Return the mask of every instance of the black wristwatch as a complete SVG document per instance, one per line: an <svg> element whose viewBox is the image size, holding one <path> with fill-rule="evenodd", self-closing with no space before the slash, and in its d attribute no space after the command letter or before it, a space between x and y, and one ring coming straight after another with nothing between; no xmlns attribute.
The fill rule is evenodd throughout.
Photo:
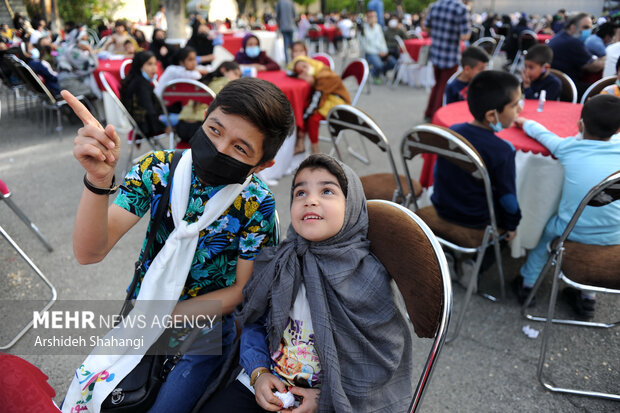
<svg viewBox="0 0 620 413"><path fill-rule="evenodd" d="M84 184L87 189L95 194L100 195L110 195L115 193L121 185L115 185L115 176L113 176L112 182L110 188L100 188L95 186L90 182L89 182L87 178L87 174L84 174L83 180Z"/></svg>

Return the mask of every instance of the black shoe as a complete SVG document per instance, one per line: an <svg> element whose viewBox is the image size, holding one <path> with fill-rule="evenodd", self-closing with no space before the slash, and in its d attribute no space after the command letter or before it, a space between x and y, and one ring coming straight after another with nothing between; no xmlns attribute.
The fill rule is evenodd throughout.
<svg viewBox="0 0 620 413"><path fill-rule="evenodd" d="M525 287L523 284L523 277L519 275L514 279L512 284L514 292L517 296L518 302L522 305L524 304L532 289L531 287ZM535 305L536 301L536 296L534 295L531 301L527 307L531 307Z"/></svg>
<svg viewBox="0 0 620 413"><path fill-rule="evenodd" d="M593 317L595 312L595 300L587 298L582 296L581 291L575 288L571 287L566 287L563 291L563 297L566 301L573 309L578 316L589 319Z"/></svg>

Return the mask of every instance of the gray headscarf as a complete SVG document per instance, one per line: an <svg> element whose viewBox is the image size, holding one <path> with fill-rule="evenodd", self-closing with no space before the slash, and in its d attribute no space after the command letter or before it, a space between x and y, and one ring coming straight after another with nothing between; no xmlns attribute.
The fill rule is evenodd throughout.
<svg viewBox="0 0 620 413"><path fill-rule="evenodd" d="M301 282L305 285L310 308L316 348L321 366L321 393L319 403L319 412L406 412L412 397L414 384L412 378L412 328L405 315L402 304L402 298L396 295L394 284L384 267L370 252L367 238L368 220L366 201L360 180L348 166L340 163L348 180L344 225L338 234L324 241L308 242L289 227L287 239L278 246L264 249L255 261L254 273L245 287L243 307L236 313L237 320L242 325L256 321L268 311L266 328L271 352L277 349L289 319L289 315Z"/></svg>

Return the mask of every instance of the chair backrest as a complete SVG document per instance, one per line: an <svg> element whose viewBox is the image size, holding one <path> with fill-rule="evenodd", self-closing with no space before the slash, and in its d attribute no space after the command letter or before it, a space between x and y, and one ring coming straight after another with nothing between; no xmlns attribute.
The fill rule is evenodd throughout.
<svg viewBox="0 0 620 413"><path fill-rule="evenodd" d="M434 338L426 363L419 380L409 411L414 413L420 405L425 388L429 381L434 366L445 339L452 309L452 292L449 271L445 256L438 241L426 224L410 210L392 202L380 200L369 200L367 204L369 219L368 237L371 251L382 263L398 287L404 299L405 305L417 337Z"/></svg>
<svg viewBox="0 0 620 413"><path fill-rule="evenodd" d="M588 87L584 93L580 102L583 105L589 98L599 94L606 87L612 85L616 82L617 76L608 76L597 81Z"/></svg>
<svg viewBox="0 0 620 413"><path fill-rule="evenodd" d="M307 37L312 40L316 40L321 38L322 36L322 32L320 26L314 24L309 27L309 28L307 32Z"/></svg>
<svg viewBox="0 0 620 413"><path fill-rule="evenodd" d="M128 74L131 68L131 65L133 61L133 59L128 59L123 61L120 67L120 77L123 81L124 80Z"/></svg>
<svg viewBox="0 0 620 413"><path fill-rule="evenodd" d="M88 34L89 40L90 45L94 47L94 46L98 44L100 40L97 32L92 29L88 28L86 30Z"/></svg>
<svg viewBox="0 0 620 413"><path fill-rule="evenodd" d="M394 199L401 197L404 201L404 189L399 178L397 169L387 137L373 119L361 110L351 105L337 105L330 110L326 119L328 128L338 159L343 161L340 152L336 143L336 139L343 130L351 130L356 132L367 139L375 145L382 151L386 153L388 158L392 173L396 182L397 193L394 194Z"/></svg>
<svg viewBox="0 0 620 413"><path fill-rule="evenodd" d="M350 62L345 68L342 73L341 78L343 81L347 78L351 76L355 77L358 85L358 88L354 96L353 96L351 104L355 106L365 86L369 76L369 67L366 59L362 58L358 58Z"/></svg>
<svg viewBox="0 0 620 413"><path fill-rule="evenodd" d="M410 57L405 44L403 40L399 35L395 35L394 38L398 45L400 54L403 55L408 56ZM421 39L421 36L418 38ZM411 60L413 60L412 57Z"/></svg>
<svg viewBox="0 0 620 413"><path fill-rule="evenodd" d="M488 37L484 37L480 38L473 43L472 42L472 46L478 46L482 48L491 56L494 54L495 49L497 45L497 42L495 38L486 36Z"/></svg>
<svg viewBox="0 0 620 413"><path fill-rule="evenodd" d="M446 86L456 79L461 73L462 71L462 69L459 65L459 67L455 73L449 77L448 81L446 82ZM445 91L442 100L442 106L445 106L447 103L447 97Z"/></svg>
<svg viewBox="0 0 620 413"><path fill-rule="evenodd" d="M482 158L475 148L460 134L447 128L426 124L415 127L406 132L402 139L400 149L403 165L407 179L412 181L407 162L417 155L424 153L431 153L440 156L469 173L472 177L482 180L485 189L490 219L493 230L497 230L492 191L489 174ZM418 209L416 198L408 195L405 204L408 208L413 202L414 209Z"/></svg>
<svg viewBox="0 0 620 413"><path fill-rule="evenodd" d="M39 76L34 72L30 66L16 56L12 54L8 56L14 70L18 76L24 83L28 89L47 100L48 103L55 105L57 101L56 99L45 85Z"/></svg>
<svg viewBox="0 0 620 413"><path fill-rule="evenodd" d="M538 43L538 37L536 33L532 30L523 30L519 35L518 42L518 46L519 50L523 51L527 50Z"/></svg>
<svg viewBox="0 0 620 413"><path fill-rule="evenodd" d="M556 69L550 68L550 72L560 79L562 88L561 94L559 100L566 102L577 103L577 90L574 82L568 75L561 71Z"/></svg>
<svg viewBox="0 0 620 413"><path fill-rule="evenodd" d="M310 57L313 59L319 61L323 63L327 66L333 71L335 69L335 65L332 57L329 55L325 53L315 53Z"/></svg>
<svg viewBox="0 0 620 413"><path fill-rule="evenodd" d="M190 100L191 100L209 105L215 98L215 93L204 84L198 81L190 79L178 79L169 82L166 84L162 93L162 99L166 107L174 103L179 102L184 105Z"/></svg>
<svg viewBox="0 0 620 413"><path fill-rule="evenodd" d="M426 44L421 47L419 52L417 62L420 66L424 66L431 63L430 60L430 44Z"/></svg>
<svg viewBox="0 0 620 413"><path fill-rule="evenodd" d="M406 32L407 36L412 38L423 39L423 37L420 33L415 30L410 30Z"/></svg>
<svg viewBox="0 0 620 413"><path fill-rule="evenodd" d="M110 96L114 103L126 118L129 122L131 126L135 133L140 135L143 137L147 137L141 131L138 124L123 104L120 99L120 84L115 76L108 72L104 71L99 71L99 77L101 82L105 90Z"/></svg>
<svg viewBox="0 0 620 413"><path fill-rule="evenodd" d="M103 36L96 44L94 48L97 49L101 49L106 42L107 42L109 36Z"/></svg>

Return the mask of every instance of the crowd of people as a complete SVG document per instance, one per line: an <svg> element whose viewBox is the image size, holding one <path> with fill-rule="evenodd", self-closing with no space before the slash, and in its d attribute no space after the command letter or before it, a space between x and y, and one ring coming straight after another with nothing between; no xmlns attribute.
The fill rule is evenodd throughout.
<svg viewBox="0 0 620 413"><path fill-rule="evenodd" d="M85 188L79 203L74 234L74 253L81 264L100 262L114 247L118 240L145 215L151 222L146 236L156 240L149 251L147 241L139 253L144 262L135 294L136 308L150 300L179 300L168 313L186 315L200 312L208 299L222 302L221 355L204 355L216 339L211 329L205 329L171 372L159 392L150 411L190 411L199 400L211 395L201 411L278 411L405 412L413 395L411 326L382 264L369 252L367 204L360 178L347 165L319 152L318 135L320 122L334 105L351 103L351 98L339 75L309 55L307 38L314 25L335 25L340 31L333 39L335 52L358 31L362 52L378 85L393 70L401 52L395 39L427 35L433 40L429 54L436 80L424 116L430 121L440 106L464 100L474 120L450 126L477 150L488 169L494 194L497 223L507 242L514 239L521 217L516 185L515 148L496 134L515 125L549 149L566 171L558 213L549 220L539 244L529 252L514 288L522 304L530 293L547 258L547 244L563 231L581 199L591 187L620 167L620 99L619 28L613 20L595 20L586 13L565 14L561 9L555 16L470 14L470 1L438 0L423 14L385 13L381 0L370 0L365 15L297 16L289 0L279 0L272 16L265 16L265 24L277 24L282 30L288 74L310 84L312 93L297 132L296 152L304 152L307 134L312 154L296 170L291 187L291 224L286 239L276 246L275 199L268 186L254 174L274 165L274 156L295 125L292 107L280 89L265 80L242 76L244 67L256 72L281 70L281 66L263 49L258 35L247 33L233 59L214 66L215 48L223 42L219 30L198 16L192 16L192 35L182 48L166 41L165 9L161 9L150 43L139 27L120 20L101 31L100 51L132 57L133 63L121 86L121 100L147 137L169 132L173 127L190 149L175 159L173 150L147 153L124 177L123 186L115 186L114 173L120 154L120 139L113 127L100 127L72 95L86 92L96 98L99 92L92 75L99 61L86 28L67 22L63 35L53 35L41 19L28 35L11 33L2 52L16 54L41 76L53 95L62 95L84 124L75 140L74 154L84 169ZM436 162L431 207L439 218L467 229L485 228L491 216L481 182L441 156ZM610 64L617 81L584 103L579 122L580 136L561 138L538 123L520 116L524 99L559 99L563 84L549 69L559 69L573 79L581 96L591 82L583 74L602 72ZM136 363L125 356L99 358L91 354L78 369L62 406L63 411L98 411L98 404ZM585 211L571 239L585 244L620 245L620 207L617 203ZM190 102L184 106L166 108L175 116L163 117L159 99L168 80L193 79L208 85L217 96L209 106ZM516 74L502 68L486 69L494 54L474 45L474 36L504 36L507 60L523 55ZM580 317L594 316L595 295L571 290L565 294ZM519 34L525 30L554 35L548 43L537 43L519 53ZM160 225L155 223L155 211L166 190L172 201ZM169 343L171 355L190 334L176 330ZM274 391L293 394L296 406L286 406ZM240 27L255 27L257 20L243 16L235 23ZM104 384L91 376L105 371L113 384ZM225 382L225 374L236 369L237 376ZM121 191L110 206L109 195ZM4 78L12 79L9 66Z"/></svg>

